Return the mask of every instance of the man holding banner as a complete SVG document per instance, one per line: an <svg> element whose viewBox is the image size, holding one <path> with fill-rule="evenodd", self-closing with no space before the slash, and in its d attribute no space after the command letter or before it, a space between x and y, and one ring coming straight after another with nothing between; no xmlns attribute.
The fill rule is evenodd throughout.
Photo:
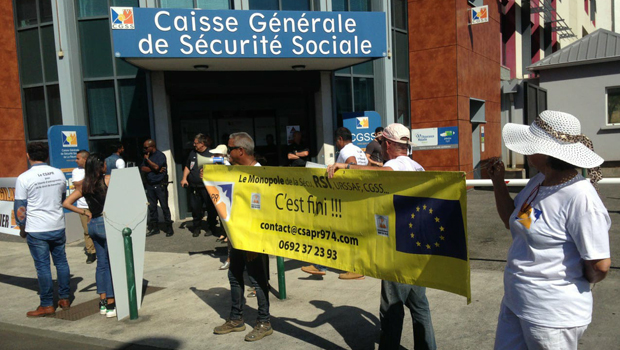
<svg viewBox="0 0 620 350"><path fill-rule="evenodd" d="M380 313L381 329L379 349L399 349L404 315L404 305L410 309L413 320L414 349L436 349L436 345L429 304L425 294L426 288L418 286L382 280ZM339 169L356 169L398 171L425 171L422 166L407 156L407 152L410 138L410 132L404 125L395 122L383 130L382 157L385 162L383 168L342 163L336 163L327 167L328 177L333 178L335 172Z"/></svg>
<svg viewBox="0 0 620 350"><path fill-rule="evenodd" d="M248 277L255 288L258 305L258 313L256 325L252 331L246 335L245 341L256 341L274 333L270 323L269 304L269 286L266 266L268 262L267 255L258 253L240 250L232 248L230 252L230 264L228 274L231 290L232 305L229 319L222 325L214 329L214 334L225 334L242 331L246 329L243 318L243 311L245 300L243 295L244 287L243 271L247 270ZM255 166L262 166L254 158L254 142L250 135L244 132L230 134L228 142L228 155L232 165Z"/></svg>

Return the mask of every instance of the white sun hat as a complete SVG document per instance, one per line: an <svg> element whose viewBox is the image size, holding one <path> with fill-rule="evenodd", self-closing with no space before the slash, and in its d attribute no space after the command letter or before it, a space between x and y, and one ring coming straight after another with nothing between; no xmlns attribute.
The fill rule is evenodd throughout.
<svg viewBox="0 0 620 350"><path fill-rule="evenodd" d="M579 120L572 115L567 113L547 110L542 112L530 126L510 123L505 125L503 129L503 138L507 148L524 155L541 154L547 155L561 160L580 168L590 169L601 165L604 160L591 149L592 143L587 137L581 134L581 128Z"/></svg>
<svg viewBox="0 0 620 350"><path fill-rule="evenodd" d="M211 154L218 155L227 155L228 149L226 145L222 144L221 144L216 147L217 148L212 149L209 151Z"/></svg>

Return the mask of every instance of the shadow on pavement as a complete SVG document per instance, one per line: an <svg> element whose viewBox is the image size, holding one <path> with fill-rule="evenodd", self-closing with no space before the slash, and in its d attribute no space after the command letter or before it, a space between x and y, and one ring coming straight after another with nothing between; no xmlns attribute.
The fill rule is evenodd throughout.
<svg viewBox="0 0 620 350"><path fill-rule="evenodd" d="M21 277L8 275L0 273L0 283L8 284L11 285L31 290L38 293L39 291L38 278ZM83 277L73 277L73 275L70 275L70 301L73 302L75 293L76 293L78 284L83 281ZM57 281L53 284L55 285L54 301L56 304L58 300L57 293Z"/></svg>
<svg viewBox="0 0 620 350"><path fill-rule="evenodd" d="M134 343L130 344L125 345L115 348L115 350L146 350L169 349L176 349L181 348L182 342L176 339L164 337L158 337L156 338L146 338L135 340L134 339ZM135 344L135 343L146 342L156 344L158 344L154 346L148 345Z"/></svg>
<svg viewBox="0 0 620 350"><path fill-rule="evenodd" d="M344 348L324 338L312 331L305 330L295 325L295 324L311 328L316 328L328 323L340 334L347 344L347 348L360 349L374 349L379 330L379 321L376 316L357 307L345 306L334 307L331 303L314 299L310 304L325 311L312 321L304 321L293 318L272 316L271 323L274 330L314 346L325 349L342 349ZM223 321L229 317L230 307L230 290L221 287L204 290L200 290L192 287L191 290L204 302L220 315ZM258 310L246 304L244 312L244 319L249 326L254 326Z"/></svg>

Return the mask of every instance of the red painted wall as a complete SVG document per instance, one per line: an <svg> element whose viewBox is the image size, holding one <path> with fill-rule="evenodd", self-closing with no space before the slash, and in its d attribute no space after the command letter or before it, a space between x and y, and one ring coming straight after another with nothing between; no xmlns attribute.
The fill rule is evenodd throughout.
<svg viewBox="0 0 620 350"><path fill-rule="evenodd" d="M488 1L490 22L469 26L469 15L470 7L466 1L454 0L408 0L409 18L410 70L412 129L451 126L459 126L459 149L415 151L413 157L428 170L460 170L468 172L473 171L472 142L472 129L469 113L469 98L484 99L487 124L485 126L485 152L481 153L481 160L501 154L501 115L500 66L500 14L498 1Z"/></svg>
<svg viewBox="0 0 620 350"><path fill-rule="evenodd" d="M0 152L2 161L0 167L0 177L15 177L27 169L25 136L22 112L22 107L17 58L17 54L13 14L13 2L9 0L0 0L0 4L4 4L4 11L0 11L0 39L2 43L0 51L0 61L3 67L0 71L0 123L2 127L0 133Z"/></svg>

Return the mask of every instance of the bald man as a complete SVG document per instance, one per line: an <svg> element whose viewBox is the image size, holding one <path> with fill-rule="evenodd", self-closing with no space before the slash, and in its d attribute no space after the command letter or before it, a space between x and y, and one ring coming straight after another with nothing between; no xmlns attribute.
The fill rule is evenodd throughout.
<svg viewBox="0 0 620 350"><path fill-rule="evenodd" d="M149 203L148 224L148 229L147 236L151 236L159 233L157 202L159 201L163 214L166 227L165 231L168 238L174 234L172 226L171 214L168 204L168 176L166 168L167 158L162 152L158 150L154 140L148 138L143 145L143 149L144 159L139 169L145 174L145 186L147 197Z"/></svg>

